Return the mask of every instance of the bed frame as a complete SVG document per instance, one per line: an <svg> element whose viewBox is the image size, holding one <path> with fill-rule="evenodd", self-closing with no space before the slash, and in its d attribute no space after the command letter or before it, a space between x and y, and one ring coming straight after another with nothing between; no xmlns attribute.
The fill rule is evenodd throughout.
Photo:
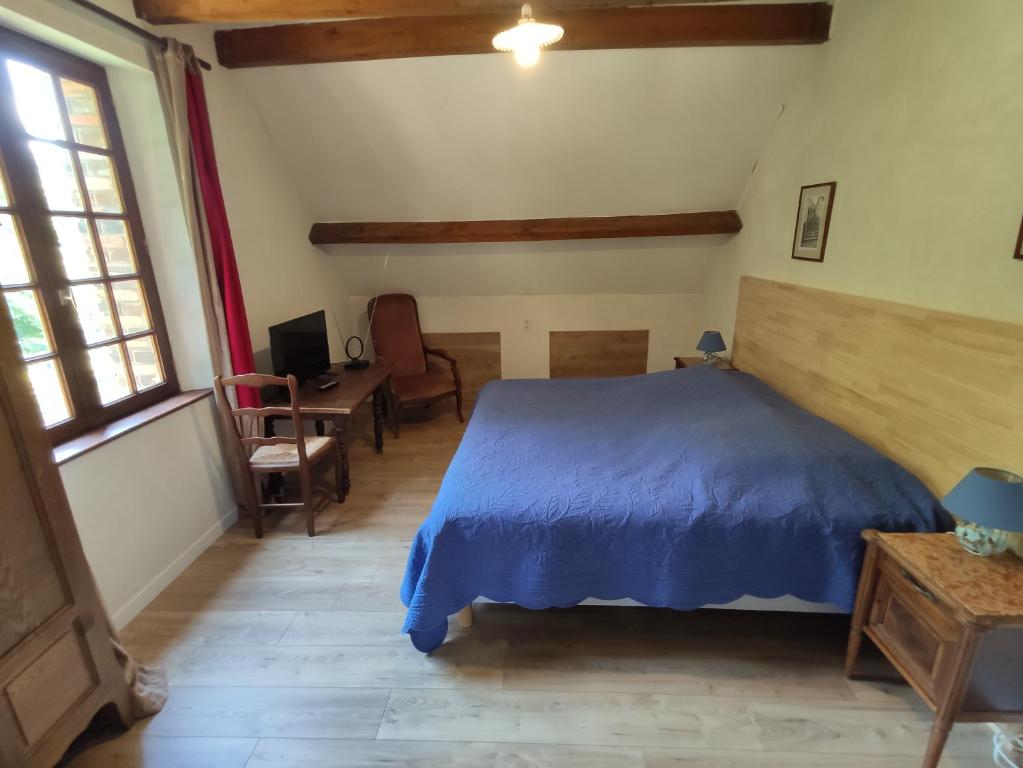
<svg viewBox="0 0 1023 768"><path fill-rule="evenodd" d="M912 471L937 495L943 495L974 466L993 466L1023 473L1023 326L788 284L746 276L741 279L732 359L739 369L753 374L800 406L835 423ZM1023 537L1016 537L1016 550L1022 553Z"/></svg>
<svg viewBox="0 0 1023 768"><path fill-rule="evenodd" d="M1023 326L745 276L741 278L733 350L733 363L739 370L751 373L803 408L833 422L913 472L940 498L973 467L988 465L1023 473ZM746 597L719 608L819 612L837 609L788 597L766 600ZM586 600L583 604L640 605L632 600L610 601ZM459 613L459 622L472 622L471 607ZM1015 536L1014 549L1023 556L1023 536Z"/></svg>

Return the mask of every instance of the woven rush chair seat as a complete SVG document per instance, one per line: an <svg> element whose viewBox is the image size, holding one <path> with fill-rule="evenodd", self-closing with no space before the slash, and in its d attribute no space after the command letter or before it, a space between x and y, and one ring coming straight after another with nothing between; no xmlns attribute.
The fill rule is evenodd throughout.
<svg viewBox="0 0 1023 768"><path fill-rule="evenodd" d="M252 519L254 534L258 539L263 537L262 512L266 508L297 507L304 510L308 535L314 537L316 510L313 489L313 469L325 462L333 462L337 501L344 501L341 448L336 433L331 436L305 436L302 417L298 402L298 384L295 376L280 377L257 374L243 374L226 378L218 376L214 379L216 401L227 437L226 441L232 447L237 472L248 474L242 488L243 504ZM287 387L291 402L286 406L234 408L228 394L228 388L247 387L258 390L270 386ZM287 473L298 473L302 497L300 502L264 503L264 479ZM262 437L263 427L267 417L291 419L295 437Z"/></svg>

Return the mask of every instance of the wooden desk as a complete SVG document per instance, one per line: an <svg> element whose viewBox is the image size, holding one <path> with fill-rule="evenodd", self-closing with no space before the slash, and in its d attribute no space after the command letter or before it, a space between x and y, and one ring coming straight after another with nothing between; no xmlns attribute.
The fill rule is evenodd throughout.
<svg viewBox="0 0 1023 768"><path fill-rule="evenodd" d="M339 378L338 384L322 391L308 384L302 385L299 392L299 408L304 417L315 422L317 435L324 435L324 422L331 421L338 427L338 439L341 451L342 461L343 490L347 493L350 487L348 455L347 447L341 439L340 429L345 419L352 415L361 404L371 397L373 404L374 442L376 452L381 453L383 449L383 412L384 400L393 364L385 362L374 362L366 368L359 370L345 370L342 363L334 363L329 372ZM274 434L273 416L265 419L265 430L267 437ZM278 404L271 398L266 398L268 406Z"/></svg>
<svg viewBox="0 0 1023 768"><path fill-rule="evenodd" d="M868 544L855 606L846 659L846 675L852 678L864 633L871 639L936 715L922 768L936 768L954 722L984 722L1023 721L1023 562L1008 553L987 559L966 553L951 534L883 533L869 530L862 533Z"/></svg>

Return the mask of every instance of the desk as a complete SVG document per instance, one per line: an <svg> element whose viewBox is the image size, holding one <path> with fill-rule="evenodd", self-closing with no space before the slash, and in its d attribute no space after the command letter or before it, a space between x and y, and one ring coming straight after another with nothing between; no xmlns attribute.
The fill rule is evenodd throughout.
<svg viewBox="0 0 1023 768"><path fill-rule="evenodd" d="M393 364L385 362L376 362L361 370L345 370L340 362L331 366L330 373L340 378L337 385L321 391L308 384L303 384L299 391L299 407L303 417L315 421L317 434L324 434L323 422L332 421L339 428L338 437L342 460L343 490L347 493L350 487L347 446L341 441L340 427L345 419L353 414L358 407L372 396L375 448L377 454L383 451L383 410L385 393L388 386ZM267 436L272 436L274 417L266 417L265 430ZM266 405L278 405L283 402L267 398Z"/></svg>

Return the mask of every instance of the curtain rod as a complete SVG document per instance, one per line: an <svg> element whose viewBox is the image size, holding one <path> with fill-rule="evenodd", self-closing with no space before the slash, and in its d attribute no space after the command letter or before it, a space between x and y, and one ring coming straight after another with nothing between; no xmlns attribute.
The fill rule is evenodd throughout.
<svg viewBox="0 0 1023 768"><path fill-rule="evenodd" d="M70 0L70 2L94 13L156 46L162 50L166 50L167 44L167 39L154 34L111 12L97 5L89 0ZM196 56L196 61L204 70L211 70L211 64Z"/></svg>

